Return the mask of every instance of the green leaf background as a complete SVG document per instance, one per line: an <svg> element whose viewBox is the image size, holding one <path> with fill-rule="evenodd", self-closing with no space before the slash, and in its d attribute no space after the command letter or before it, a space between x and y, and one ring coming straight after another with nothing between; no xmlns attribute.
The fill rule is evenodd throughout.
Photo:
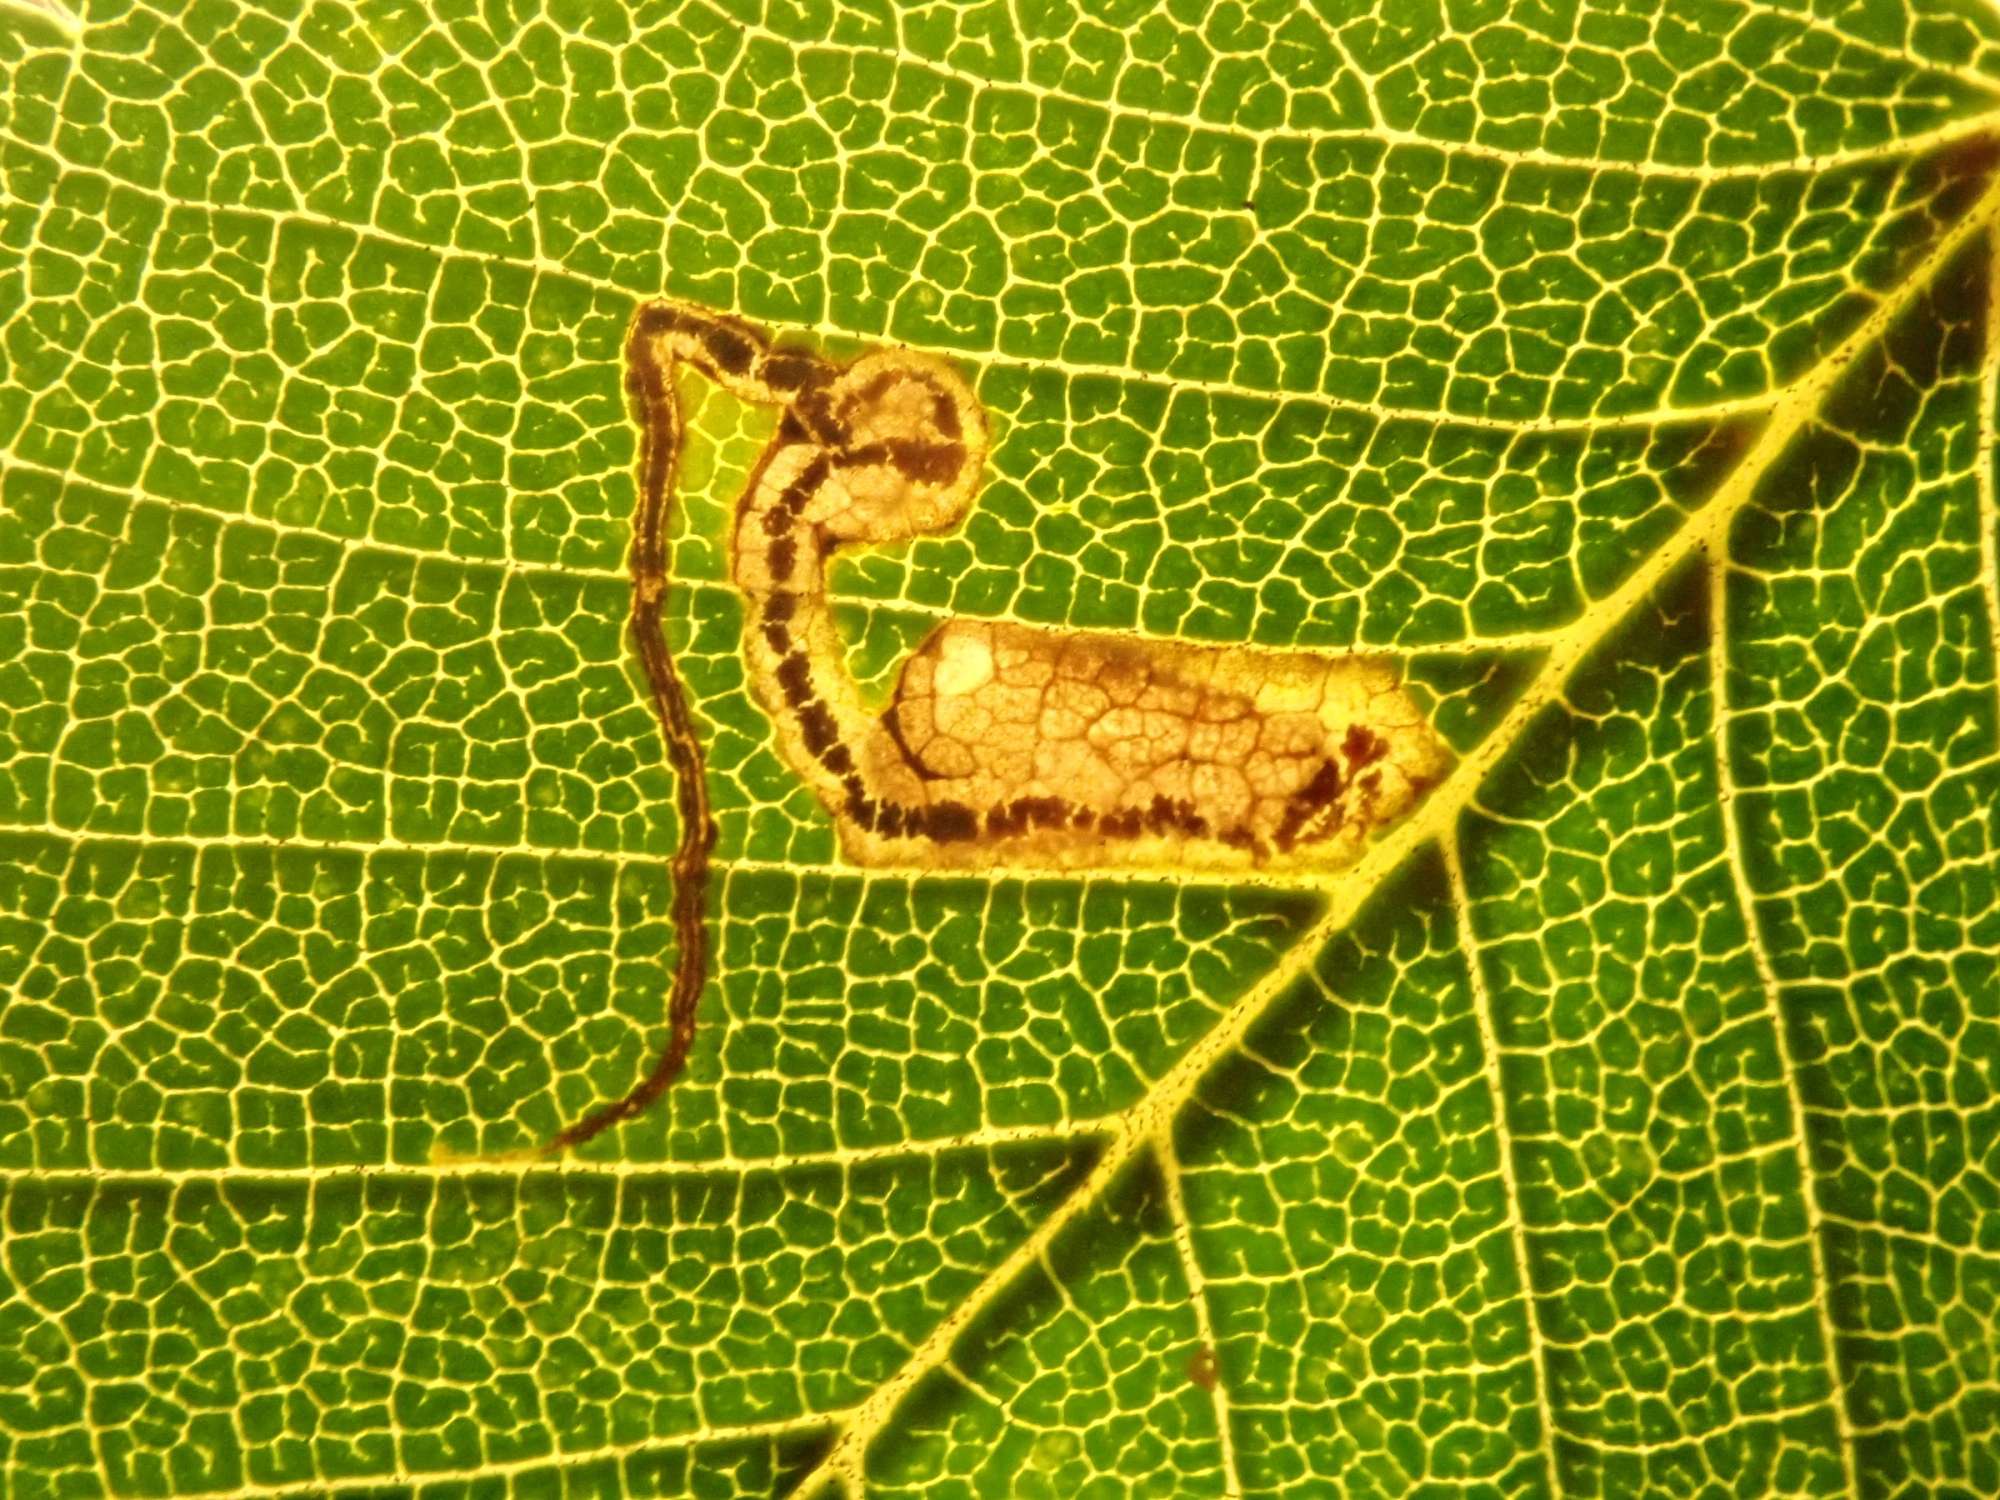
<svg viewBox="0 0 2000 1500"><path fill-rule="evenodd" d="M127 4L12 4L0 22L0 1495L809 1497L1990 1496L2000 1492L2000 768L1993 449L2000 16L1943 0L967 0ZM846 557L834 579L856 674L879 686L937 620L960 614L1199 641L1394 653L1462 758L1420 815L1320 886L1151 876L931 878L847 867L746 691L723 521L769 419L695 386L673 632L705 729L722 834L712 912L721 951L691 1069L662 1109L559 1166L435 1164L533 1143L635 1079L661 1035L673 786L624 631L634 435L619 384L625 320L668 293L851 349L895 340L956 358L994 415L990 479L963 533Z"/></svg>

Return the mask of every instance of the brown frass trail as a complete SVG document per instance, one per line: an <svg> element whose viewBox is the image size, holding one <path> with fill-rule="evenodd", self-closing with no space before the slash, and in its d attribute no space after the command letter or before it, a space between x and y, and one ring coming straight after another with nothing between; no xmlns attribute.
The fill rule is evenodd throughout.
<svg viewBox="0 0 2000 1500"><path fill-rule="evenodd" d="M641 435L637 492L629 566L632 582L631 632L674 775L681 841L670 864L676 953L667 1005L668 1039L647 1074L626 1094L565 1127L539 1153L557 1155L649 1110L685 1070L711 957L706 915L716 829L706 781L704 751L669 644L664 616L671 558L667 532L683 433L674 381L676 364L687 364L741 399L784 407L773 446L812 444L822 456L788 486L769 520L774 559L790 552L803 510L835 468L889 463L914 479L936 469L942 460L917 446L893 442L856 445L833 407L830 387L842 369L807 351L771 348L766 335L739 319L657 300L639 307L627 332L625 385ZM759 629L786 661L781 674L808 739L831 766L853 766L826 705L812 692L805 656L790 650L788 622L796 598L779 591L766 600ZM771 456L768 450L749 482L755 491ZM868 802L857 775L851 781L858 806ZM943 837L951 819L933 819Z"/></svg>
<svg viewBox="0 0 2000 1500"><path fill-rule="evenodd" d="M695 363L723 383L748 375L764 354L763 341L749 328L724 319L689 319L670 304L642 305L627 332L625 385L641 430L637 499L629 561L632 584L631 631L675 779L680 841L670 865L676 953L667 1006L668 1039L648 1073L624 1097L602 1106L562 1130L540 1150L550 1156L585 1143L620 1122L644 1114L683 1072L693 1042L700 999L706 984L710 949L706 912L716 829L706 783L704 752L667 639L663 610L669 582L668 510L678 467L682 428L672 383L675 345L697 340Z"/></svg>

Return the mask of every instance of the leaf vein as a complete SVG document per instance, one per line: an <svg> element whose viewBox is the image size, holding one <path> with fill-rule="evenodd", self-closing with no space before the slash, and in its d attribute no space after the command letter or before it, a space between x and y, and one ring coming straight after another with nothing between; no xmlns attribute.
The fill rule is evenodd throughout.
<svg viewBox="0 0 2000 1500"><path fill-rule="evenodd" d="M1088 363L1051 356L1020 357L995 346L979 347L905 341L911 349L1034 372L1054 372L1072 380L1105 380L1272 403L1299 403L1325 409L1358 412L1380 420L1429 422L1448 427L1527 434L1653 426L1667 422L1707 420L1767 408L1777 396L1773 390L1689 407L1662 407L1639 412L1571 417L1499 417L1457 412L1437 412L1315 391L1253 386L1234 381L1145 370L1126 364ZM543 257L504 257L439 245L386 229L307 210L282 210L247 204L213 204L185 198L89 164L73 162L8 130L0 130L0 140L74 173L87 175L174 208L223 220L233 217L283 225L294 223L436 258L511 264L546 278L631 303L660 292L658 287L635 288ZM1992 130L1995 117L1981 114L1900 146L1884 159L1908 155ZM852 340L864 334L822 319L814 323L796 322L790 326L823 339ZM1830 159L1801 164L1800 170L1822 169L1840 164Z"/></svg>
<svg viewBox="0 0 2000 1500"><path fill-rule="evenodd" d="M1488 773L1514 745L1525 726L1558 700L1573 671L1616 623L1624 619L1682 564L1709 547L1750 499L1760 479L1812 420L1822 400L1857 356L1879 339L1909 298L1921 292L1948 260L2000 213L2000 178L1995 178L1958 222L1943 232L1898 288L1880 298L1837 349L1779 395L1770 418L1710 499L1615 590L1592 606L1555 640L1539 672L1487 739L1466 756L1411 818L1386 835L1356 864L1329 883L1324 914L1264 978L1247 992L1147 1093L1112 1121L1110 1144L1090 1174L984 1281L937 1324L907 1365L850 1413L827 1457L802 1483L796 1500L809 1500L837 1480L860 1485L867 1451L918 1379L942 1360L971 1319L1043 1253L1049 1240L1097 1197L1165 1121L1171 1120L1212 1066L1233 1051L1271 1002L1303 974L1322 946L1354 916L1383 879L1420 846L1452 837L1457 821Z"/></svg>
<svg viewBox="0 0 2000 1500"><path fill-rule="evenodd" d="M1518 1188L1513 1135L1502 1076L1498 1033L1482 966L1481 944L1473 922L1472 907L1456 832L1449 832L1440 839L1460 944L1464 953L1472 1003L1484 1059L1483 1078L1491 1100L1501 1187L1506 1204L1510 1246L1520 1286L1534 1380L1535 1403L1542 1434L1540 1449L1550 1496L1560 1491L1553 1445L1560 1429L1550 1395L1552 1375L1539 1316L1538 1295L1533 1277L1526 1218Z"/></svg>

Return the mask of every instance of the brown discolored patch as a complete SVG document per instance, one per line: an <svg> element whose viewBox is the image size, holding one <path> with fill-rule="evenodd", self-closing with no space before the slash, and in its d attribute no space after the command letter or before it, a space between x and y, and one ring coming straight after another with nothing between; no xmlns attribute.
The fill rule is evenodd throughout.
<svg viewBox="0 0 2000 1500"><path fill-rule="evenodd" d="M918 797L950 796L984 812L987 834L1015 862L1079 866L1168 860L1199 865L1259 864L1333 868L1352 859L1374 829L1414 804L1417 784L1442 769L1443 749L1385 665L1372 659L1287 656L1062 633L1011 624L953 621L937 630L907 662L879 733L898 755ZM1052 812L1029 821L1016 808L1049 806Z"/></svg>
<svg viewBox="0 0 2000 1500"><path fill-rule="evenodd" d="M720 322L701 333L707 354L715 367L727 375L741 377L749 372L758 354L761 341L747 331L725 322Z"/></svg>
<svg viewBox="0 0 2000 1500"><path fill-rule="evenodd" d="M797 352L778 352L766 362L765 377L773 389L781 391L796 391L805 385L814 373L823 366L816 357Z"/></svg>
<svg viewBox="0 0 2000 1500"><path fill-rule="evenodd" d="M923 810L922 827L926 837L942 842L956 842L973 839L979 832L978 818L973 809L963 804L954 802L941 802L932 804Z"/></svg>
<svg viewBox="0 0 2000 1500"><path fill-rule="evenodd" d="M1203 1390L1212 1393L1218 1388L1220 1381L1219 1362L1214 1350L1206 1345L1202 1345L1190 1356L1184 1370L1189 1381Z"/></svg>
<svg viewBox="0 0 2000 1500"><path fill-rule="evenodd" d="M1077 810L1061 799L1054 797L1020 797L1009 803L991 810L987 815L987 831L990 836L1002 839L1015 836L1034 828L1060 828L1068 824Z"/></svg>
<svg viewBox="0 0 2000 1500"><path fill-rule="evenodd" d="M791 651L780 660L774 676L786 704L791 710L803 712L817 701L813 695L810 664L803 652Z"/></svg>
<svg viewBox="0 0 2000 1500"><path fill-rule="evenodd" d="M1947 181L1984 180L2000 160L2000 135L1983 130L1950 142L1939 148L1931 159L1940 177Z"/></svg>
<svg viewBox="0 0 2000 1500"><path fill-rule="evenodd" d="M1697 503L1707 499L1752 448L1761 425L1761 419L1741 418L1719 422L1703 434L1671 429L1657 436L1650 460L1667 474L1675 495L1685 497L1682 503Z"/></svg>
<svg viewBox="0 0 2000 1500"><path fill-rule="evenodd" d="M1920 183L1928 176L1936 185L1930 211L1933 221L1943 227L1964 216L1991 179L1996 163L2000 161L2000 136L1990 131L1981 131L1944 144L1922 161L1917 170Z"/></svg>
<svg viewBox="0 0 2000 1500"><path fill-rule="evenodd" d="M1356 771L1371 765L1387 752L1387 744L1377 735L1364 725L1356 724L1350 726L1342 742L1342 753L1348 764L1350 771Z"/></svg>
<svg viewBox="0 0 2000 1500"><path fill-rule="evenodd" d="M1274 842L1280 851L1289 852L1296 844L1300 835L1318 815L1335 805L1342 792L1342 779L1338 766L1330 759L1323 762L1311 781L1291 796L1274 836ZM1353 741L1355 730L1349 730L1348 741Z"/></svg>

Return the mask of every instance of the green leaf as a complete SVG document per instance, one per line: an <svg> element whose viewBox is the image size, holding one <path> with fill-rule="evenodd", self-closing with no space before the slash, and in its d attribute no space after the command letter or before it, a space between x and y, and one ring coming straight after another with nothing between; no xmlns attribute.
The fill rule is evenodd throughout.
<svg viewBox="0 0 2000 1500"><path fill-rule="evenodd" d="M2000 19L1971 3L1449 4L725 0L127 5L0 3L0 1461L7 1496L692 1495L707 1497L1980 1496L2000 1493L2000 607L1994 447L2000 227ZM773 419L691 379L668 632L701 724L720 836L708 912L717 955L689 1070L659 1107L562 1162L500 1161L628 1089L657 1055L671 971L675 785L626 625L637 434L621 383L628 320L661 295L737 314L844 356L895 341L953 360L997 434L973 514L952 534L842 553L830 577L851 669L875 703L944 619L1394 660L1458 759L1420 807L1334 876L858 868L778 746L748 680L728 530Z"/></svg>

